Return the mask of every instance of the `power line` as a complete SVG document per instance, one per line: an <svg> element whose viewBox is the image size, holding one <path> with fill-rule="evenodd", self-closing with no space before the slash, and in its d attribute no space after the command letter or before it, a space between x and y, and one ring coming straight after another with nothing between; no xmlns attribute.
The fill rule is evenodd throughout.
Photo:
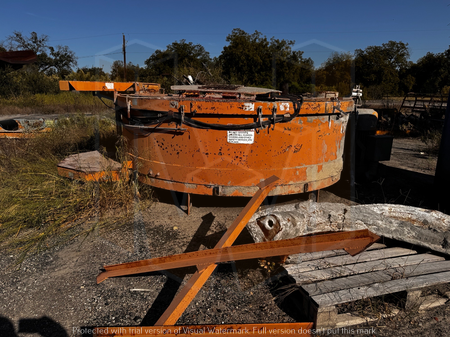
<svg viewBox="0 0 450 337"><path fill-rule="evenodd" d="M446 31L450 31L450 29L425 29L385 30L367 30L345 31L333 31L295 32L277 32L273 33L270 32L264 33L270 35L295 35L318 34L329 34L333 33L338 34L372 33L391 32L429 32ZM157 32L153 33L124 33L127 35L178 35L182 33L184 35L223 35L230 34L225 32L211 33L205 33L173 32ZM55 41L53 42L62 41L82 39L86 39L109 36L121 35L121 33L109 33L111 34L94 35L78 37L73 37L58 39L49 39L49 41Z"/></svg>
<svg viewBox="0 0 450 337"><path fill-rule="evenodd" d="M49 41L64 41L68 40L85 39L94 38L98 37L111 36L116 35L120 35L120 33L114 33L112 34L94 35L90 36L78 37L67 38L61 39L49 39Z"/></svg>
<svg viewBox="0 0 450 337"><path fill-rule="evenodd" d="M269 35L294 35L317 34L328 34L333 33L340 34L369 33L392 32L427 32L446 31L450 31L450 29L419 29L387 30L367 30L345 31L314 31L292 32L269 32L263 33ZM177 35L181 34L181 32L157 32L153 33L125 33L131 35ZM227 33L220 32L218 33L196 33L182 32L182 34L185 35L218 35L229 34Z"/></svg>
<svg viewBox="0 0 450 337"><path fill-rule="evenodd" d="M102 54L98 54L85 56L76 57L79 58L86 58L100 56L104 56L118 54L122 54L122 52L115 52L113 53Z"/></svg>

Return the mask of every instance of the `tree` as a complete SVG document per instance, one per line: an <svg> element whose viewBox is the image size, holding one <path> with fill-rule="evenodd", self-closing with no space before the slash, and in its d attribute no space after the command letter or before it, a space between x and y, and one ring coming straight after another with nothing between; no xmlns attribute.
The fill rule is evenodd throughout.
<svg viewBox="0 0 450 337"><path fill-rule="evenodd" d="M219 58L223 71L224 78L230 82L238 84L262 86L282 89L286 89L289 85L295 89L300 90L302 85L311 82L311 78L313 63L310 58L304 60L302 51L293 51L292 48L296 41L284 40L280 40L273 37L269 40L256 30L253 34L249 34L240 29L233 29L232 33L227 36L226 41L230 43L225 46Z"/></svg>
<svg viewBox="0 0 450 337"><path fill-rule="evenodd" d="M316 72L316 85L319 91L328 90L334 90L339 92L341 96L346 96L350 95L354 83L353 72L353 62L354 60L352 54L348 53L339 53L335 52L326 60Z"/></svg>
<svg viewBox="0 0 450 337"><path fill-rule="evenodd" d="M364 50L358 49L355 51L356 83L368 89L369 95L378 98L386 94L395 95L400 93L400 84L410 85L411 79L407 77L407 71L411 64L408 60L410 56L408 45L402 42L389 41L381 46L369 46Z"/></svg>
<svg viewBox="0 0 450 337"><path fill-rule="evenodd" d="M156 50L145 62L146 68L144 72L147 81L161 83L164 88L169 89L170 85L178 81L182 82L184 76L190 75L199 82L205 82L210 75L207 68L213 64L209 54L200 44L194 44L183 39L182 40L173 42L172 44L168 45L166 50Z"/></svg>
<svg viewBox="0 0 450 337"><path fill-rule="evenodd" d="M109 75L105 73L101 67L82 67L84 68L79 69L78 68L76 72L73 72L66 76L67 81L68 80L87 81L110 81L110 79Z"/></svg>
<svg viewBox="0 0 450 337"><path fill-rule="evenodd" d="M72 67L77 65L75 53L66 46L59 45L55 47L49 45L49 39L47 35L42 35L38 36L36 32L31 32L29 37L24 36L22 32L14 31L12 35L8 36L3 44L7 49L12 51L21 50L33 50L38 55L38 59L35 65L39 71L48 75L56 74L62 77L66 76L72 71Z"/></svg>
<svg viewBox="0 0 450 337"><path fill-rule="evenodd" d="M429 52L423 57L418 60L411 68L411 74L416 80L413 88L414 92L425 93L440 93L444 87L450 85L450 47L448 50L442 53L436 53L436 54Z"/></svg>
<svg viewBox="0 0 450 337"><path fill-rule="evenodd" d="M111 74L110 76L112 80L117 81L136 81L141 80L140 78L141 68L137 65L132 64L134 63L128 62L127 64L125 78L124 77L124 70L123 61L117 60L115 61L114 61L111 67Z"/></svg>

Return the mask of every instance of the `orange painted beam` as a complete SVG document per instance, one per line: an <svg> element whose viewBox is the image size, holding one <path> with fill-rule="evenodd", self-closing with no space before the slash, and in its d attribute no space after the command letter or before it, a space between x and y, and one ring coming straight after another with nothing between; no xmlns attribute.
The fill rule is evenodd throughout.
<svg viewBox="0 0 450 337"><path fill-rule="evenodd" d="M39 133L50 132L51 130L50 128L46 128L38 130L28 131L24 131L22 127L21 131L4 131L0 128L0 138L18 139L19 138L29 138L34 137Z"/></svg>
<svg viewBox="0 0 450 337"><path fill-rule="evenodd" d="M210 335L215 336L224 335L232 337L253 336L284 336L288 335L303 336L312 336L315 331L313 327L313 323L277 323L255 324L235 324L213 325L190 325L168 326L161 327L155 326L119 327L98 327L91 330L94 337L118 337L155 336L174 337L193 336L205 336Z"/></svg>
<svg viewBox="0 0 450 337"><path fill-rule="evenodd" d="M201 288L218 265L212 264L207 266L199 266L197 272L190 278L188 282L176 296L172 302L163 314L155 324L157 326L174 325ZM217 244L215 248L221 248L231 246L248 222L259 206L269 193L271 189L273 189L280 178L273 176L258 184L259 190L253 197L228 229L221 239Z"/></svg>
<svg viewBox="0 0 450 337"><path fill-rule="evenodd" d="M320 251L340 249L345 249L350 253L358 253L380 238L366 229L357 231L343 232L300 237L286 240L272 241L199 251L127 263L107 266L103 267L106 271L98 275L97 280L97 284L108 278L178 268L199 265L206 265L224 262L258 258L262 258Z"/></svg>
<svg viewBox="0 0 450 337"><path fill-rule="evenodd" d="M128 91L132 92L138 92L142 90L151 91L160 91L160 85L155 83L126 82L106 82L84 81L60 81L59 86L61 91L106 91L115 92L113 91L122 92Z"/></svg>

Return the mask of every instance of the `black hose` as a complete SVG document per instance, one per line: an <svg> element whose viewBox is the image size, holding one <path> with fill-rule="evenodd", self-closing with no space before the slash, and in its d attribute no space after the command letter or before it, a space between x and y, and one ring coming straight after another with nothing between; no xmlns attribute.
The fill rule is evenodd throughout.
<svg viewBox="0 0 450 337"><path fill-rule="evenodd" d="M169 113L165 111L142 111L146 116L143 117L133 116L129 118L132 125L158 125L165 122L175 121L181 124L185 124L189 126L201 129L223 130L227 131L238 130L244 130L255 129L272 125L278 123L288 123L299 115L303 101L303 96L290 96L286 97L282 97L288 99L293 103L294 113L288 117L282 116L277 116L273 119L244 124L239 124L229 125L209 123L202 122L186 116L184 116L184 120L182 121L182 113L174 113L172 118L169 117ZM276 97L279 99L270 99L271 101L280 100L281 97ZM259 116L251 116L255 118ZM259 118L262 117L260 114Z"/></svg>

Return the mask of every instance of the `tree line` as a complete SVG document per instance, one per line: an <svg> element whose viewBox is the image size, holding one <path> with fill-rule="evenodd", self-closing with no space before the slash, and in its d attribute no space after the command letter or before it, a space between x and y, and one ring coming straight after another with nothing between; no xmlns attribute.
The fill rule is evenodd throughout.
<svg viewBox="0 0 450 337"><path fill-rule="evenodd" d="M123 61L114 61L109 74L99 67L84 67L73 70L77 65L76 54L66 46L50 46L48 36L32 33L28 37L16 31L0 44L0 52L14 50L34 50L38 56L37 62L16 72L7 67L0 68L0 96L4 96L58 92L57 82L61 79L89 81L135 81L160 83L168 92L173 84L237 84L273 88L292 94L311 93L319 91L338 91L343 96L349 95L353 86L357 84L362 86L365 98L380 98L384 96L401 96L408 92L447 94L450 87L450 48L441 53L428 53L416 62L410 61L410 52L407 43L390 41L379 46L370 46L364 49L358 49L353 53L334 53L316 69L311 58L304 57L304 51L294 50L295 41L267 37L257 31L251 34L239 29L234 29L226 38L227 44L218 57L211 57L202 45L182 40L173 42L163 50L157 50L145 60L144 66L127 63L125 72Z"/></svg>

